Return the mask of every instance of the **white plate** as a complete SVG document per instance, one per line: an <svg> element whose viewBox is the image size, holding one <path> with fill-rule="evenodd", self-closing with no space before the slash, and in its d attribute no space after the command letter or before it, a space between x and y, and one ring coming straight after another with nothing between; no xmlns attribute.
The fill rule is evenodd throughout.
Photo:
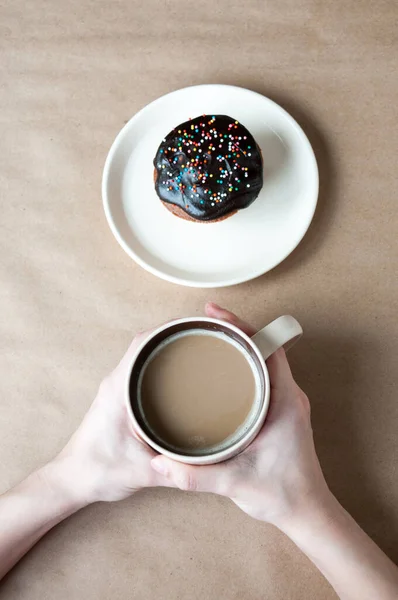
<svg viewBox="0 0 398 600"><path fill-rule="evenodd" d="M286 258L297 246L306 232L314 215L318 194L318 171L315 157L307 137L293 118L281 107L266 97L243 88L223 85L200 85L179 90L166 95L149 104L132 118L120 132L112 146L105 163L102 186L104 208L111 230L122 247L137 263L155 275L174 283L195 287L218 287L236 284L252 279L270 270ZM162 204L155 192L153 180L153 158L162 139L178 124L202 114L225 114L237 119L250 131L261 148L264 162L264 184L259 196L252 205L220 223L196 223L183 220L170 213Z"/></svg>

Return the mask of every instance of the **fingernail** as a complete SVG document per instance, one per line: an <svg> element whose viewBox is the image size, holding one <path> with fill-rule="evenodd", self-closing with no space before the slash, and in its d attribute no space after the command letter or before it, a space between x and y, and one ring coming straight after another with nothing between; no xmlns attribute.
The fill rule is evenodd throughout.
<svg viewBox="0 0 398 600"><path fill-rule="evenodd" d="M168 472L168 470L164 460L162 456L158 456L151 460L151 465L154 470L160 474L166 476Z"/></svg>
<svg viewBox="0 0 398 600"><path fill-rule="evenodd" d="M222 309L221 308L217 303L210 301L206 303L208 304L207 305L212 308L218 309Z"/></svg>

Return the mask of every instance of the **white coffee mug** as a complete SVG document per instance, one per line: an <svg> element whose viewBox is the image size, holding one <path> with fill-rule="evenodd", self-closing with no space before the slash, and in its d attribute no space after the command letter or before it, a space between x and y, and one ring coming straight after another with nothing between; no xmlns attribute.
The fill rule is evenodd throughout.
<svg viewBox="0 0 398 600"><path fill-rule="evenodd" d="M259 331L251 338L233 325L224 321L205 317L177 319L159 327L150 334L137 349L132 361L126 384L126 405L134 429L138 436L157 452L180 462L201 465L218 463L236 455L246 448L255 438L263 426L268 410L270 399L270 384L266 361L272 353L282 347L288 350L301 336L303 332L299 323L291 316L284 315L278 318ZM222 334L236 345L238 343L250 362L256 379L256 397L249 415L235 433L217 446L182 453L159 441L150 430L139 402L139 385L143 369L158 346L170 337L189 331L200 333L213 334L218 337Z"/></svg>

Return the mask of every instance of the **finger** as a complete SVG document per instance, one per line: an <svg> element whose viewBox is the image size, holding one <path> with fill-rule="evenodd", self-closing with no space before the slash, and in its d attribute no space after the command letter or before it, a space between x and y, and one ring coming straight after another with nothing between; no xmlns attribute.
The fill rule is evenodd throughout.
<svg viewBox="0 0 398 600"><path fill-rule="evenodd" d="M138 431L135 428L133 424L131 424L131 432L133 436L141 446L142 446L150 461L156 457L159 456L147 443L140 435ZM176 484L172 480L167 478L157 470L151 469L156 472L153 473L153 485L155 486L176 487Z"/></svg>
<svg viewBox="0 0 398 600"><path fill-rule="evenodd" d="M165 321L157 327L151 328L145 331L136 334L128 349L119 364L119 367L122 366L122 368L126 366L130 366L131 360L135 354L137 349L157 328L167 324L170 321Z"/></svg>
<svg viewBox="0 0 398 600"><path fill-rule="evenodd" d="M188 491L211 492L223 495L228 495L228 479L228 469L224 466L219 465L199 466L188 465L174 461L162 455L159 455L151 460L151 465L154 470L182 490Z"/></svg>
<svg viewBox="0 0 398 600"><path fill-rule="evenodd" d="M294 381L284 348L280 348L269 357L266 362L270 378L271 389L286 389L286 387Z"/></svg>
<svg viewBox="0 0 398 600"><path fill-rule="evenodd" d="M123 359L129 360L132 358L135 353L137 349L146 338L151 334L154 329L149 329L151 330L144 331L137 334L135 336L125 354L122 360L123 361L125 360Z"/></svg>
<svg viewBox="0 0 398 600"><path fill-rule="evenodd" d="M146 331L136 334L129 347L117 366L117 370L121 372L128 369L131 365L131 361L135 354L137 349L141 344L155 329L151 329Z"/></svg>
<svg viewBox="0 0 398 600"><path fill-rule="evenodd" d="M212 302L208 302L205 307L205 312L208 317L215 318L226 321L234 325L240 329L245 333L251 337L256 333L256 329L233 313L223 308Z"/></svg>
<svg viewBox="0 0 398 600"><path fill-rule="evenodd" d="M148 462L145 463L145 467L142 467L142 470L148 472L149 470L149 474L148 487L164 487L175 488L177 487L173 480L166 477L161 473L152 468L151 461L160 456L142 440L140 438L138 441L144 446L143 450L147 456Z"/></svg>

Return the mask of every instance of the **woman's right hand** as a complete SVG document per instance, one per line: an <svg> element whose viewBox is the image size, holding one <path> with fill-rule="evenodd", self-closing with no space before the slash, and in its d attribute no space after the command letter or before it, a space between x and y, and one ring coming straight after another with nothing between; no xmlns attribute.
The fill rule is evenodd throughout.
<svg viewBox="0 0 398 600"><path fill-rule="evenodd" d="M151 461L152 467L175 485L184 490L212 492L230 497L241 509L251 516L271 523L283 529L287 522L312 509L316 503L326 503L331 496L323 476L315 450L310 419L310 407L308 399L293 379L284 350L280 349L267 360L271 386L271 401L266 421L260 433L251 445L238 456L223 463L209 466L192 466L176 462L163 456L158 456ZM254 335L255 329L231 313L210 302L206 307L207 316L225 320L237 326L250 336Z"/></svg>
<svg viewBox="0 0 398 600"><path fill-rule="evenodd" d="M163 474L170 482L182 489L213 492L230 497L241 509L251 516L272 523L286 533L320 570L333 587L341 600L395 600L398 596L398 569L365 533L339 503L329 490L323 476L315 450L310 419L310 409L307 397L294 381L284 351L279 349L267 362L271 384L271 399L269 412L262 431L250 446L238 456L228 461L214 465L197 467L174 462L160 455L151 460L152 467ZM231 322L251 336L256 332L253 328L230 313L210 303L206 308L207 315Z"/></svg>

